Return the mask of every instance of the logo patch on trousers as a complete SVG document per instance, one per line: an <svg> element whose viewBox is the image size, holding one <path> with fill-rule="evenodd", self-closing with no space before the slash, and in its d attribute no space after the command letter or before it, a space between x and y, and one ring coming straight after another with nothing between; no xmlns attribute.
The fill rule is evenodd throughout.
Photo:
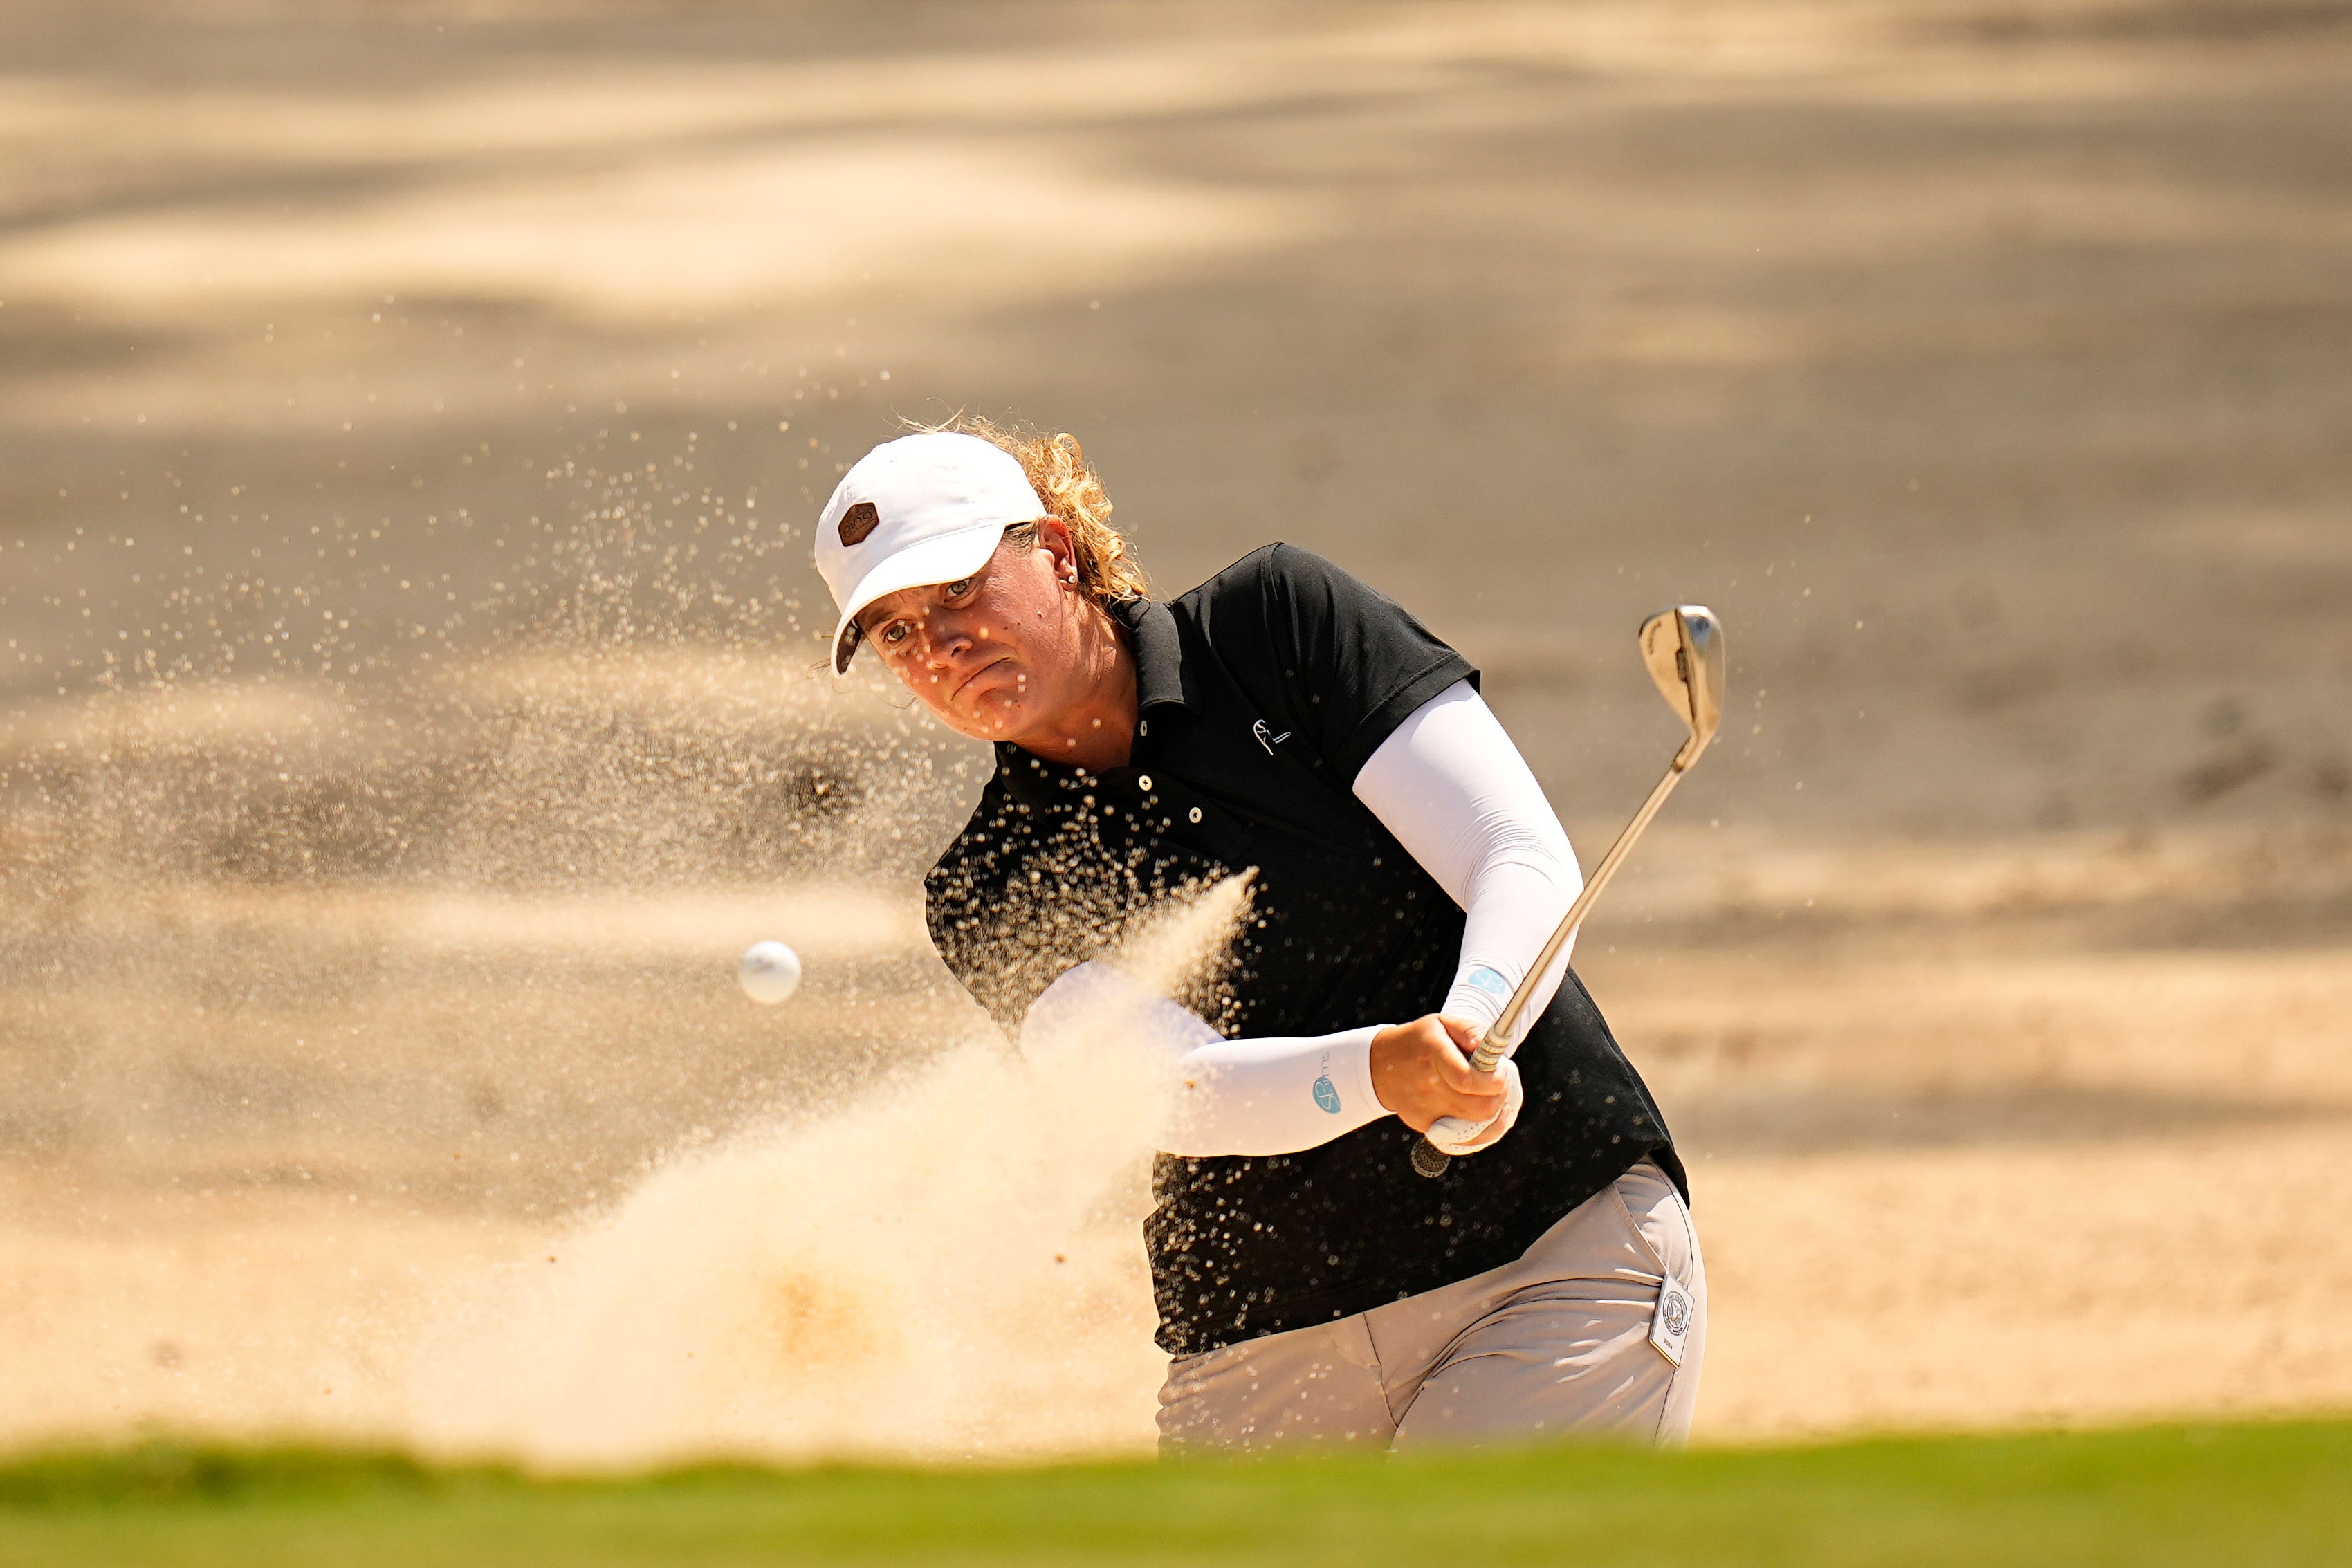
<svg viewBox="0 0 2352 1568"><path fill-rule="evenodd" d="M1663 1281L1649 1337L1651 1343L1674 1365L1680 1367L1686 1336L1691 1325L1694 1305L1690 1291L1676 1279L1669 1274Z"/></svg>

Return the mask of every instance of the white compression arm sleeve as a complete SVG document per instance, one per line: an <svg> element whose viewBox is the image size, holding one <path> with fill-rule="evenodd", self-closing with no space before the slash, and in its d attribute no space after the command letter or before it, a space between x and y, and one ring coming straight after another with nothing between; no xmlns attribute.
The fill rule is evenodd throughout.
<svg viewBox="0 0 2352 1568"><path fill-rule="evenodd" d="M1570 841L1522 758L1475 690L1464 681L1417 708L1375 753L1356 779L1353 790L1468 915L1456 978L1441 1010L1485 1027L1494 1020L1581 885ZM1322 1037L1226 1040L1202 1019L1106 964L1088 961L1065 973L1035 1000L1023 1022L1024 1051L1087 1050L1109 1035L1141 1047L1168 1066L1171 1114L1160 1147L1181 1155L1283 1154L1315 1147L1388 1114L1371 1090L1369 1047L1380 1025ZM1565 949L1535 999L1537 1015L1549 1002L1568 967ZM1458 1137L1473 1129L1439 1124Z"/></svg>
<svg viewBox="0 0 2352 1568"><path fill-rule="evenodd" d="M1201 1018L1107 964L1089 961L1066 971L1042 993L1024 1016L1021 1034L1024 1054L1088 1050L1107 1037L1141 1049L1165 1066L1170 1113L1158 1146L1179 1155L1261 1155L1297 1152L1321 1145L1389 1113L1372 1092L1369 1050L1379 1025L1321 1037L1226 1040Z"/></svg>
<svg viewBox="0 0 2352 1568"><path fill-rule="evenodd" d="M1353 791L1468 915L1456 975L1442 1010L1486 1028L1493 1023L1582 886L1580 873L1569 839L1520 754L1474 688L1465 680L1450 686L1416 710L1374 752L1354 781ZM1548 1007L1566 973L1570 941L1547 973L1534 998L1529 1022Z"/></svg>

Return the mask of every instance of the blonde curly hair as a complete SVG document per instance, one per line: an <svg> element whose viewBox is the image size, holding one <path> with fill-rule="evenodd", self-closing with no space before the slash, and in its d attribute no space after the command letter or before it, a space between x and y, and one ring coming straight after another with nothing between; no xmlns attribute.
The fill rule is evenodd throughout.
<svg viewBox="0 0 2352 1568"><path fill-rule="evenodd" d="M1079 441L1066 431L1047 434L1027 426L1003 426L984 417L960 415L943 423L915 428L966 434L987 441L1016 458L1052 517L1063 522L1070 536L1080 587L1099 604L1149 595L1149 581L1125 539L1108 521L1113 507L1097 474L1086 459ZM1034 541L1034 524L1007 529L1008 538Z"/></svg>

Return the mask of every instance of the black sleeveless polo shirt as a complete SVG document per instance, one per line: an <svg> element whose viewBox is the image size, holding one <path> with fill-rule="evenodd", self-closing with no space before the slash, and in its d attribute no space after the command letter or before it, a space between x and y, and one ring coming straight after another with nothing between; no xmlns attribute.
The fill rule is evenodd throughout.
<svg viewBox="0 0 2352 1568"><path fill-rule="evenodd" d="M995 770L971 821L926 878L928 926L945 963L1008 1031L1052 979L1110 945L1159 895L1252 872L1251 914L1213 994L1183 998L1230 1038L1317 1035L1411 1019L1440 1008L1457 966L1465 915L1349 789L1362 765L1408 715L1475 669L1392 601L1312 553L1277 544L1255 552L1171 602L1134 600L1112 607L1139 664L1139 727L1129 765L1091 774L1000 744ZM1658 1110L1574 973L1517 1051L1528 1100L1513 1133L1432 1181L1411 1170L1412 1132L1390 1116L1308 1151L1273 1156L1158 1157L1147 1234L1163 1348L1178 1356L1349 1315L1513 1261L1552 1223L1647 1155L1687 1195L1687 1182Z"/></svg>

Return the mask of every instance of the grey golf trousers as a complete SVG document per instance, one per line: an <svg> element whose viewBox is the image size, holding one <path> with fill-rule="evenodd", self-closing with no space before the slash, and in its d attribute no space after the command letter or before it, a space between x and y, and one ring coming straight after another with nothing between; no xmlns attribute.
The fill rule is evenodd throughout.
<svg viewBox="0 0 2352 1568"><path fill-rule="evenodd" d="M1160 1396L1159 1428L1163 1454L1261 1451L1279 1448L1388 1449L1591 1437L1669 1445L1687 1437L1706 1343L1706 1297L1702 1260L1687 1209L1664 1173L1646 1160L1555 1223L1516 1262L1343 1320L1262 1337L1173 1361ZM1679 1367L1651 1343L1666 1277L1685 1288L1691 1307Z"/></svg>

